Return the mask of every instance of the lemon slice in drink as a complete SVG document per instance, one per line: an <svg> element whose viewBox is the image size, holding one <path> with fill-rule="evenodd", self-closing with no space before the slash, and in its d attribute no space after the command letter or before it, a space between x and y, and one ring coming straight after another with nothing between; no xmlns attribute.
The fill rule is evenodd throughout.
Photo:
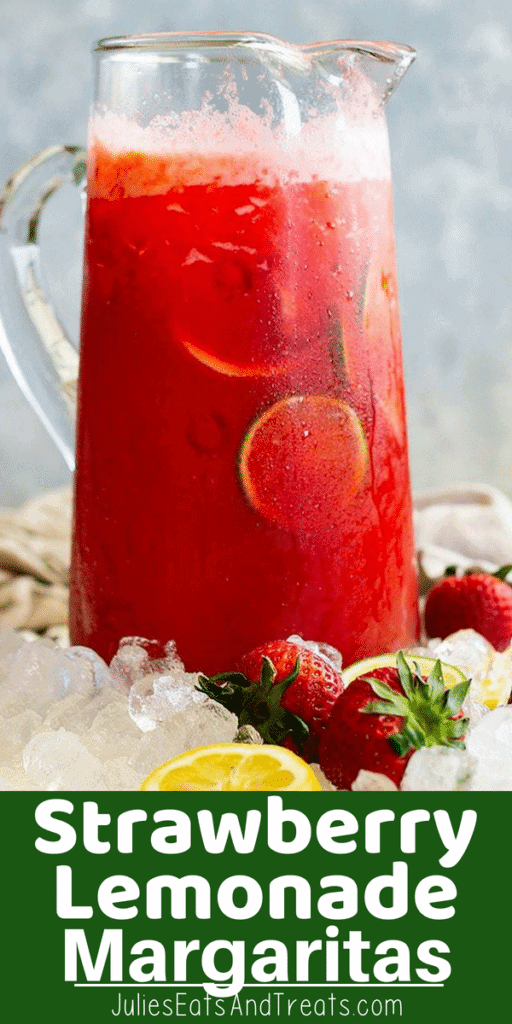
<svg viewBox="0 0 512 1024"><path fill-rule="evenodd" d="M158 767L146 778L141 787L142 791L181 791L185 792L228 791L320 791L321 787L313 771L307 763L286 748L270 745L229 743L200 747L186 752L175 757Z"/></svg>
<svg viewBox="0 0 512 1024"><path fill-rule="evenodd" d="M365 676L377 669L386 668L396 668L396 654L388 653L382 655L365 659L350 666L342 672L342 678L345 687L361 676ZM428 678L436 663L436 659L420 656L405 654L405 659L412 670L417 663L421 677ZM466 675L458 668L441 662L444 682L447 689L451 689L456 684L467 681Z"/></svg>

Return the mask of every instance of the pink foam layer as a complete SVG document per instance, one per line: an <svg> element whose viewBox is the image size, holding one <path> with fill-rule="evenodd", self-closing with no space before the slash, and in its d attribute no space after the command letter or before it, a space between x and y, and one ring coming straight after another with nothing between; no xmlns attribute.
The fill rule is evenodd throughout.
<svg viewBox="0 0 512 1024"><path fill-rule="evenodd" d="M390 176L388 136L384 116L366 116L359 121L332 116L300 126L293 122L284 130L273 131L266 120L257 116L246 108L237 105L223 115L209 108L178 117L157 118L144 127L122 115L105 112L94 112L90 126L90 149L101 148L126 165L126 156L131 153L147 159L155 166L155 173L144 189L147 194L157 194L182 184L242 185L259 181L268 185L297 181L326 180L344 182L363 180L388 180ZM137 174L125 175L122 182L125 195L141 194Z"/></svg>

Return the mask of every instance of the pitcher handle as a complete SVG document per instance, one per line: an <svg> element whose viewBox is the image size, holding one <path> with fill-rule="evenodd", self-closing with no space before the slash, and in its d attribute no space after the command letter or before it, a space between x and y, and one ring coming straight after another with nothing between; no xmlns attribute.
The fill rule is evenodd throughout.
<svg viewBox="0 0 512 1024"><path fill-rule="evenodd" d="M86 152L78 146L55 145L39 153L21 167L8 181L0 197L0 345L9 367L22 391L56 444L70 470L74 470L74 433L78 368L78 350L67 335L53 307L42 271L38 238L41 215L48 200L63 183L74 181L80 187L86 175Z"/></svg>

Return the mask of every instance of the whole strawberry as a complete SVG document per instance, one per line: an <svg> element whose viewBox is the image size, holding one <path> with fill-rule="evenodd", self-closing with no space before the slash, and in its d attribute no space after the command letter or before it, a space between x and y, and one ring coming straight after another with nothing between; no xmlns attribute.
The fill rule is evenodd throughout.
<svg viewBox="0 0 512 1024"><path fill-rule="evenodd" d="M450 634L461 629L471 628L483 636L499 651L504 651L512 639L512 587L503 579L511 569L511 565L506 565L496 574L481 572L472 572L462 577L448 575L433 587L427 596L425 608L425 628L429 636L443 639Z"/></svg>
<svg viewBox="0 0 512 1024"><path fill-rule="evenodd" d="M320 737L333 707L343 690L341 675L330 662L304 645L289 641L272 641L246 654L240 661L236 672L221 673L211 678L200 676L199 684L202 690L238 716L240 725L254 725L266 743L283 745L295 750L307 761L317 761Z"/></svg>
<svg viewBox="0 0 512 1024"><path fill-rule="evenodd" d="M445 690L441 665L438 660L427 680L409 667L403 655L398 653L395 667L380 668L353 681L343 692L332 711L320 744L319 757L320 766L329 780L340 789L350 790L360 770L384 774L398 787L413 751L423 746L443 745L464 749L463 736L469 721L462 716L461 708L470 684L469 679Z"/></svg>

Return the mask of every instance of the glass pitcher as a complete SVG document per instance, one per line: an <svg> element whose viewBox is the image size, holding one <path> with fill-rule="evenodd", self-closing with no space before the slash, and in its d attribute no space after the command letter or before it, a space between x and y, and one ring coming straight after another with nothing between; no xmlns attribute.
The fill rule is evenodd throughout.
<svg viewBox="0 0 512 1024"><path fill-rule="evenodd" d="M417 637L418 622L385 102L415 56L412 49L397 44L344 41L295 46L266 35L234 33L164 34L102 40L97 47L96 101L92 111L87 160L87 210L76 441L75 501L70 610L71 643L88 645L109 659L125 634L175 641L187 668L211 674L234 667L241 654L266 641L297 634L335 645L346 663L411 644ZM85 155L76 147L53 147L20 170L4 190L2 218L2 347L17 379L72 467L74 398L78 358L49 302L39 263L38 225L46 200L63 180L82 181Z"/></svg>

